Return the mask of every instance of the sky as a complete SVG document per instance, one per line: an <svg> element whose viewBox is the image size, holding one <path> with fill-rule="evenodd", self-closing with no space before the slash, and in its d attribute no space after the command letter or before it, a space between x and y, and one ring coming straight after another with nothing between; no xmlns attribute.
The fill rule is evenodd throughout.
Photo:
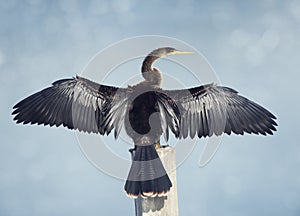
<svg viewBox="0 0 300 216"><path fill-rule="evenodd" d="M0 129L1 133L0 156L0 215L133 215L134 209L133 200L127 197L123 191L124 180L110 176L96 168L84 154L75 133L64 128L16 125L11 115L13 105L23 98L50 85L55 80L74 76L81 73L96 54L121 40L146 35L154 35L175 38L185 43L202 54L212 67L222 85L229 86L267 108L278 117L278 131L272 136L243 135L223 136L220 147L211 161L205 167L200 167L198 161L207 140L197 140L193 150L177 169L177 183L180 215L200 215L204 216L227 215L300 215L300 145L297 137L300 105L298 91L300 60L300 1L263 0L257 1L197 1L189 0L167 1L147 1L125 0L99 1L93 0L81 1L77 0L45 1L40 0L8 1L0 0ZM117 69L127 71L118 78L128 79L138 75L142 58L123 64ZM111 150L129 160L128 143L111 139ZM167 72L170 68L185 71L183 67L177 67L163 60L155 64ZM200 81L184 75L180 82L188 86L201 85ZM116 79L107 79L109 85L124 85ZM99 68L94 74L107 73ZM131 49L138 50L138 46L133 45Z"/></svg>

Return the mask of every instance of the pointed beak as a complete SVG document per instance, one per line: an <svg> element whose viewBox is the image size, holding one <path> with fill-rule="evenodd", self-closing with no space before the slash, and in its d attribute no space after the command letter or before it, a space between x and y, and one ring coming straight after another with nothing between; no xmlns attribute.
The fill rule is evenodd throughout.
<svg viewBox="0 0 300 216"><path fill-rule="evenodd" d="M176 51L172 52L173 55L182 54L193 54L193 52L189 51L188 51L174 50Z"/></svg>

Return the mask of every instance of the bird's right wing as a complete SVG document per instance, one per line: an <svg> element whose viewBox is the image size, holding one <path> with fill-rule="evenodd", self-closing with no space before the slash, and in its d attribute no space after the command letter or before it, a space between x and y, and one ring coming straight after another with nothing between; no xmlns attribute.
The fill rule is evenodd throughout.
<svg viewBox="0 0 300 216"><path fill-rule="evenodd" d="M189 89L162 91L168 96L169 100L164 99L165 103L170 104L175 104L169 107L177 107L180 111L180 115L176 115L180 122L180 126L175 128L175 136L181 138L186 138L189 134L192 139L197 134L199 138L208 136L217 135L224 133L230 134L232 132L238 134L248 133L263 134L263 135L272 134L272 131L276 131L275 127L277 125L275 121L276 117L270 112L256 103L238 94L238 92L230 88L219 86L212 84L205 85ZM168 125L173 125L171 120L166 121Z"/></svg>
<svg viewBox="0 0 300 216"><path fill-rule="evenodd" d="M77 129L80 131L104 134L109 134L114 127L115 129L115 137L117 137L123 124L127 103L128 90L120 88L98 84L82 77L76 76L75 78L59 80L53 83L51 87L46 88L28 97L16 104L13 108L15 109L12 114L15 115L14 120L18 123L29 124L41 124L53 126L54 125L58 126L62 125L70 129Z"/></svg>

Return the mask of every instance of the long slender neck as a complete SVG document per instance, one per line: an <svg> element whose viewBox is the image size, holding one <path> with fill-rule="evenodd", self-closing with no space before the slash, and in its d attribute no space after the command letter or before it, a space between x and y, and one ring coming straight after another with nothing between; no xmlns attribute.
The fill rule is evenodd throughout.
<svg viewBox="0 0 300 216"><path fill-rule="evenodd" d="M160 57L153 55L149 54L145 59L143 62L141 72L142 70L142 74L146 81L148 81L151 85L160 86L161 84L161 74L159 70L155 68L152 67L152 64Z"/></svg>
<svg viewBox="0 0 300 216"><path fill-rule="evenodd" d="M151 71L153 70L152 65L159 57L157 56L152 55L148 55L144 60L142 66L142 73Z"/></svg>

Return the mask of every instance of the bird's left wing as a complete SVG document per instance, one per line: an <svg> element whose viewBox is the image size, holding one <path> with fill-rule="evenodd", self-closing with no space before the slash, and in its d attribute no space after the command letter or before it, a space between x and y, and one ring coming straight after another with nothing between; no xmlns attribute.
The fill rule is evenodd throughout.
<svg viewBox="0 0 300 216"><path fill-rule="evenodd" d="M230 134L232 132L237 134L250 133L261 134L265 135L274 133L271 131L276 131L277 124L275 121L276 117L270 112L256 103L238 94L238 92L230 88L210 84L201 86L189 89L162 91L167 96L161 97L165 104L170 107L176 107L180 110L180 115L176 115L180 124L179 127L175 127L175 136L181 138L186 138L189 134L192 139L197 134L199 138L208 136L217 135L224 133ZM160 115L164 116L169 110L174 111L174 109L159 109L164 112ZM167 125L171 125L174 123L170 119L165 121Z"/></svg>
<svg viewBox="0 0 300 216"><path fill-rule="evenodd" d="M59 80L53 83L51 87L46 88L28 97L16 104L13 108L15 109L12 114L15 115L14 120L18 123L29 124L27 123L50 125L50 127L54 125L58 126L62 125L70 129L77 129L80 131L104 134L109 134L114 127L115 129L115 137L117 137L123 124L123 120L125 115L127 103L128 90L126 89L103 85L91 81L82 77L76 76L75 78Z"/></svg>

